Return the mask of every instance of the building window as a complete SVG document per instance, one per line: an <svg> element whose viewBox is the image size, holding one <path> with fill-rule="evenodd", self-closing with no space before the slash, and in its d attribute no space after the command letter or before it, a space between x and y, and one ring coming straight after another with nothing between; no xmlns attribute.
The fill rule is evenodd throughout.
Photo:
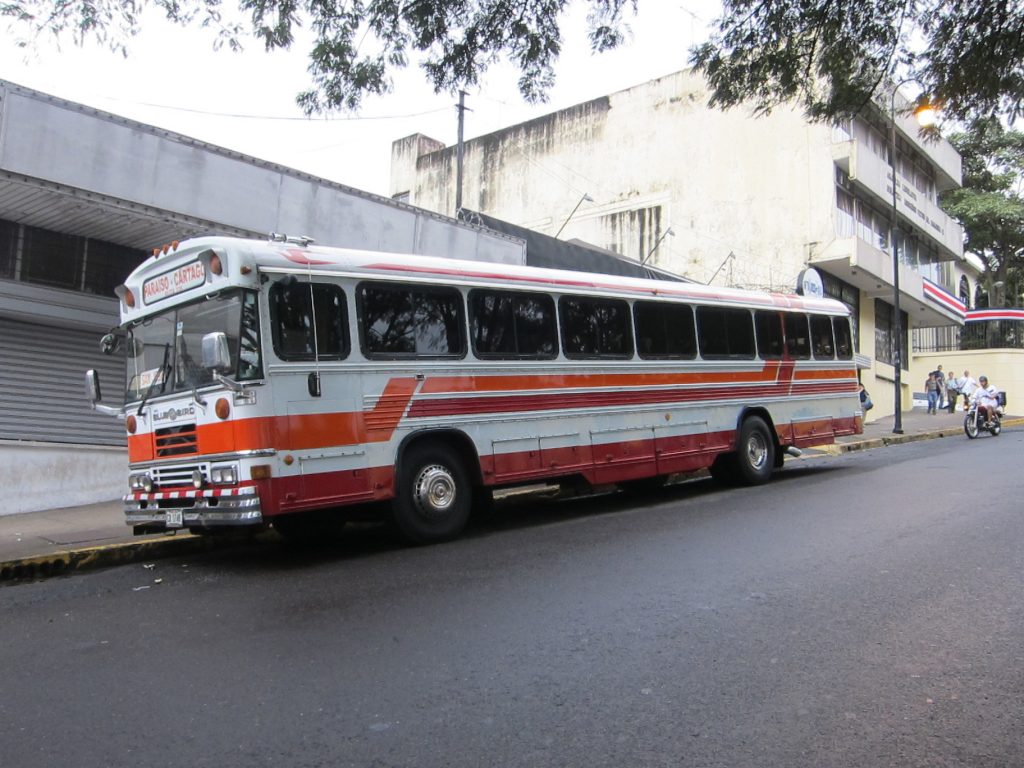
<svg viewBox="0 0 1024 768"><path fill-rule="evenodd" d="M959 298L966 308L971 308L970 293L970 287L968 279L966 275L962 275L959 284Z"/></svg>
<svg viewBox="0 0 1024 768"><path fill-rule="evenodd" d="M893 306L881 300L875 299L875 360L895 366L896 352L894 336ZM900 356L902 370L908 370L909 353L908 338L908 317L906 313L901 311L900 316L901 325Z"/></svg>
<svg viewBox="0 0 1024 768"><path fill-rule="evenodd" d="M19 226L11 221L0 220L0 278L11 279L15 277L15 271L17 255L17 247Z"/></svg>
<svg viewBox="0 0 1024 768"><path fill-rule="evenodd" d="M60 233L50 230L28 226L0 219L0 279L14 279L41 285L111 297L115 288L146 256L142 251L108 242Z"/></svg>
<svg viewBox="0 0 1024 768"><path fill-rule="evenodd" d="M80 288L80 271L83 262L85 238L60 233L49 230L26 226L24 230L24 247L21 272L21 279L26 282L64 289L75 290Z"/></svg>
<svg viewBox="0 0 1024 768"><path fill-rule="evenodd" d="M850 320L852 327L854 350L860 351L858 328L859 316L859 290L852 285L826 272L820 272L822 280L825 297L836 299L848 307L851 313Z"/></svg>

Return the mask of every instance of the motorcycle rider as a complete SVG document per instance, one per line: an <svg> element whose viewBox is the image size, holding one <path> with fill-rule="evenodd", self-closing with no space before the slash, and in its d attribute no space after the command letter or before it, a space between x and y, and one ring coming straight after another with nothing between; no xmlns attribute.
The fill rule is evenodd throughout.
<svg viewBox="0 0 1024 768"><path fill-rule="evenodd" d="M999 410L998 390L994 386L990 386L987 377L983 375L979 377L978 386L972 394L972 400L978 404L980 412L985 419L985 427L987 428L997 415Z"/></svg>

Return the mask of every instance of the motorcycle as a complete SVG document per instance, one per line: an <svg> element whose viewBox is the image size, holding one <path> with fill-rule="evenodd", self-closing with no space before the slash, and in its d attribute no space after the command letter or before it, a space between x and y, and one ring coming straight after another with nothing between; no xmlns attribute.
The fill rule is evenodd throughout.
<svg viewBox="0 0 1024 768"><path fill-rule="evenodd" d="M994 436L1000 435L1001 430L1000 417L998 412L990 413L991 421L986 421L979 410L977 402L972 401L970 404L964 420L964 430L968 438L972 439L976 438L981 431L987 430Z"/></svg>

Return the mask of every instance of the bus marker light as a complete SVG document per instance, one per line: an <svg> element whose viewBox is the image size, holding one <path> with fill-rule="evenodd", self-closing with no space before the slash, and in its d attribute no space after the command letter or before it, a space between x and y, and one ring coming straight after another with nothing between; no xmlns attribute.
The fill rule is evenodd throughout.
<svg viewBox="0 0 1024 768"><path fill-rule="evenodd" d="M217 275L221 275L223 271L223 266L220 257L215 254L210 257L209 266L211 273Z"/></svg>
<svg viewBox="0 0 1024 768"><path fill-rule="evenodd" d="M289 466L293 464L294 462L294 457L290 455L287 455L283 457L283 463Z"/></svg>
<svg viewBox="0 0 1024 768"><path fill-rule="evenodd" d="M271 478L271 465L255 465L250 468L250 476L252 480L266 480Z"/></svg>
<svg viewBox="0 0 1024 768"><path fill-rule="evenodd" d="M133 293L130 289L126 289L124 293L124 300L127 307L132 308L135 306L135 298Z"/></svg>
<svg viewBox="0 0 1024 768"><path fill-rule="evenodd" d="M218 418L224 420L228 418L230 414L230 408L228 400L222 397L217 400L215 406L215 412Z"/></svg>
<svg viewBox="0 0 1024 768"><path fill-rule="evenodd" d="M126 428L128 433L133 434L136 432L137 426L137 420L135 414L127 415L126 422Z"/></svg>

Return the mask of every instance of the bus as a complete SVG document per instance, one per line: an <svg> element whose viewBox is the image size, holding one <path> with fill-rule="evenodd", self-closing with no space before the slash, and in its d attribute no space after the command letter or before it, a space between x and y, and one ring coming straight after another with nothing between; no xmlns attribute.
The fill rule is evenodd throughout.
<svg viewBox="0 0 1024 768"><path fill-rule="evenodd" d="M118 286L121 323L100 342L105 352L123 351L128 362L123 406L103 405L97 374L86 372L87 391L93 407L124 418L129 464L124 516L136 533L185 529L194 532L273 526L288 536L310 522L378 502L402 537L417 544L451 539L461 532L473 508L499 486L557 483L654 487L670 475L704 469L726 484L766 483L786 455L863 430L849 312L836 300L541 268L315 246L308 238L274 237L266 241L207 236L163 246Z"/></svg>

